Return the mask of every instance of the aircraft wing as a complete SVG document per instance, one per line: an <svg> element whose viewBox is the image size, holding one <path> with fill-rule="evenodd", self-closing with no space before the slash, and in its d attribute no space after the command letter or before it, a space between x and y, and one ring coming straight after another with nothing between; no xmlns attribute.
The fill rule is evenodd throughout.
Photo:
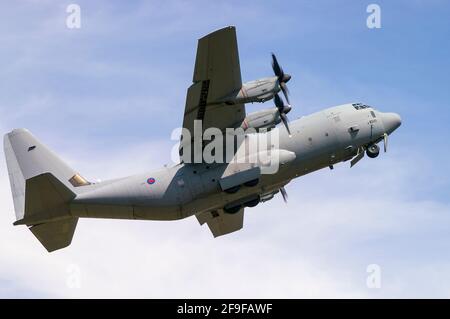
<svg viewBox="0 0 450 319"><path fill-rule="evenodd" d="M202 38L198 42L197 52L193 79L193 83L189 88L187 93L183 124L183 128L189 129L192 138L194 131L194 120L202 120L202 125L203 131L211 127L215 127L222 130L239 127L245 117L245 108L244 104L240 104L228 105L224 103L216 103L223 98L240 90L242 86L239 58L235 27L229 26L209 34Z"/></svg>
<svg viewBox="0 0 450 319"><path fill-rule="evenodd" d="M242 229L243 225L244 217L244 208L241 208L237 213L233 214L226 214L223 210L219 210L211 212L207 212L196 215L199 222L202 226L206 222L214 237L216 237L231 233L236 231Z"/></svg>

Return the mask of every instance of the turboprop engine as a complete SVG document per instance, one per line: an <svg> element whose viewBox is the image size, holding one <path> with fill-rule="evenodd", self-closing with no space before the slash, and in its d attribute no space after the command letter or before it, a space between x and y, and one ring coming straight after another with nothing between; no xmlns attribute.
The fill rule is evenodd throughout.
<svg viewBox="0 0 450 319"><path fill-rule="evenodd" d="M291 78L290 74L285 73L279 64L275 55L272 53L272 68L275 75L271 77L268 77L244 83L239 90L215 102L224 103L231 105L241 103L265 102L275 97L278 92L282 91L287 103L290 104L288 96L289 92L286 84Z"/></svg>
<svg viewBox="0 0 450 319"><path fill-rule="evenodd" d="M258 131L261 129L270 129L274 127L281 122L281 119L277 108L273 108L269 109L265 109L260 111L253 112L247 115L247 116L242 123L241 126L245 131L249 128L253 128Z"/></svg>
<svg viewBox="0 0 450 319"><path fill-rule="evenodd" d="M275 94L280 91L280 87L278 83L278 77L274 76L260 79L244 83L239 91L232 94L224 98L223 102L230 105L234 104L243 103L264 102L269 100L273 98Z"/></svg>

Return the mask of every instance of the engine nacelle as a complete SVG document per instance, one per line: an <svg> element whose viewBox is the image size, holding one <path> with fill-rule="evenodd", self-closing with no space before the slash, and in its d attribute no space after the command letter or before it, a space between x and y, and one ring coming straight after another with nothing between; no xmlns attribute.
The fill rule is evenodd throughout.
<svg viewBox="0 0 450 319"><path fill-rule="evenodd" d="M244 83L239 91L231 94L218 101L218 103L225 103L230 105L235 104L241 103L264 102L273 98L275 94L280 91L280 87L278 82L278 78L274 76Z"/></svg>
<svg viewBox="0 0 450 319"><path fill-rule="evenodd" d="M257 130L264 128L265 129L269 129L274 127L281 122L281 119L277 108L270 108L272 109L267 109L255 112L248 114L240 126L245 130L249 128L253 128Z"/></svg>

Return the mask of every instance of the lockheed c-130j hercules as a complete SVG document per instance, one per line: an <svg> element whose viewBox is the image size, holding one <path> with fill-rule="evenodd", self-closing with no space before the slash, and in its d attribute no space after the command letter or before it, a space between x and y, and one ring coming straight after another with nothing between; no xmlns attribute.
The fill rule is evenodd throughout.
<svg viewBox="0 0 450 319"><path fill-rule="evenodd" d="M284 72L276 57L272 55L273 76L242 84L235 28L226 27L199 39L192 85L188 88L183 123L183 133L180 143L180 160L178 164L148 173L96 183L91 183L67 165L25 129L15 129L4 136L4 147L17 220L13 225L26 225L48 251L53 251L70 245L79 217L148 220L177 220L195 215L200 224L207 224L215 238L243 228L244 208L256 206L280 193L286 201L287 196L284 186L294 178L349 160L352 167L366 155L371 158L377 157L380 151L378 143L383 142L386 151L388 136L401 125L400 116L394 113L384 113L362 103L351 103L332 107L290 122L286 114L291 110L287 83L292 77ZM195 137L184 135L199 130L200 136L210 129L228 136L228 128L241 132L232 148L231 157L223 161L206 161L202 154L213 142L217 146L216 140L203 140L197 145ZM273 100L275 107L246 114L245 103ZM248 142L262 138L270 142L254 150L248 150ZM185 152L193 149L194 157L200 153L200 160L192 162L191 152ZM279 94L285 97L285 104Z"/></svg>

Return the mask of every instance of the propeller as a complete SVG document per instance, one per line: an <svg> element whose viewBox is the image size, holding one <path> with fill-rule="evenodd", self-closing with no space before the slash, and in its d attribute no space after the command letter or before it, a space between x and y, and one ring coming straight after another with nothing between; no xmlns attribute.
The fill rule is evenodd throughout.
<svg viewBox="0 0 450 319"><path fill-rule="evenodd" d="M291 134L288 123L289 122L287 117L286 114L290 112L291 108L292 109L290 105L285 105L284 103L278 94L275 94L274 99L275 104L278 110L281 120L285 126L290 137L291 135Z"/></svg>
<svg viewBox="0 0 450 319"><path fill-rule="evenodd" d="M280 66L274 53L272 53L272 67L275 74L278 78L278 81L280 88L282 91L289 106L290 105L289 96L288 98L289 92L286 83L291 79L291 75L284 73L284 72L281 66Z"/></svg>
<svg viewBox="0 0 450 319"><path fill-rule="evenodd" d="M284 187L281 187L280 190L282 196L285 203L287 203L288 196L286 191Z"/></svg>
<svg viewBox="0 0 450 319"><path fill-rule="evenodd" d="M388 151L387 150L388 138L388 134L386 133L385 132L383 136L384 148L384 152Z"/></svg>

